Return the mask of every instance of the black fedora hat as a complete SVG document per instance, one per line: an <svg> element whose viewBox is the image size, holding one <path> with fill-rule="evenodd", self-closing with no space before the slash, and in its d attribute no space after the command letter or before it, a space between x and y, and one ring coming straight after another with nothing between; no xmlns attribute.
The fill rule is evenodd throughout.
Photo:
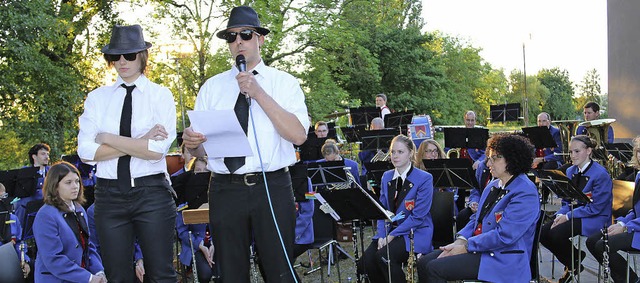
<svg viewBox="0 0 640 283"><path fill-rule="evenodd" d="M136 53L150 48L152 44L148 42L144 41L141 25L123 26L115 25L112 30L112 33L109 44L105 45L101 50L104 54L115 54L113 55L121 54Z"/></svg>
<svg viewBox="0 0 640 283"><path fill-rule="evenodd" d="M257 32L263 35L267 35L271 30L261 27L261 25L258 16L256 12L253 8L246 6L240 6L232 8L228 21L226 29L220 31L216 33L217 38L225 39L225 34L228 29L240 27L248 27L255 28Z"/></svg>

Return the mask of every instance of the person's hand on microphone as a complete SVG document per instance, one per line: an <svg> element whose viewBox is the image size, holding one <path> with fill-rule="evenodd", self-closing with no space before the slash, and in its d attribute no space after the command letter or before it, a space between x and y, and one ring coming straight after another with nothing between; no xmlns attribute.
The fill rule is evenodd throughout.
<svg viewBox="0 0 640 283"><path fill-rule="evenodd" d="M265 93L264 91L255 78L252 72L240 72L236 77L240 91L240 92L250 98L257 98L261 95Z"/></svg>

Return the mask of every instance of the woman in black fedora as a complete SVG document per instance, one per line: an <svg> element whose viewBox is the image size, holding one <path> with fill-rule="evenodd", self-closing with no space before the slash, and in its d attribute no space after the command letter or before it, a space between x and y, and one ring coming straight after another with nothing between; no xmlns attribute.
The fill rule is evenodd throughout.
<svg viewBox="0 0 640 283"><path fill-rule="evenodd" d="M176 274L172 263L175 215L174 192L169 184L165 157L176 135L176 112L173 96L168 89L150 81L144 74L147 65L149 42L145 42L140 25L122 26L113 27L110 42L101 50L108 65L116 69L118 76L114 84L101 87L89 93L84 105L84 112L79 119L78 154L86 163L97 164L95 194L95 220L98 237L101 244L101 254L107 277L110 282L131 282L135 276L133 260L134 252L134 239L138 240L143 253L146 276L153 282L176 282Z"/></svg>

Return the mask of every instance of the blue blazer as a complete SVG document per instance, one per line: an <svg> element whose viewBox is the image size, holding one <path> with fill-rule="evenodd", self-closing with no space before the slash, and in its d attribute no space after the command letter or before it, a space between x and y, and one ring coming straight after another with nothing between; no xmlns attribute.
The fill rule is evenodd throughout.
<svg viewBox="0 0 640 283"><path fill-rule="evenodd" d="M207 224L185 224L183 219L182 212L186 203L179 206L177 211L176 224L176 228L179 238L181 242L181 251L179 257L181 263L187 266L192 266L192 256L191 245L189 237L189 231L191 231L191 235L193 243L194 252L198 252L200 250L198 248L201 241L203 241L205 237ZM210 230L210 233L214 232Z"/></svg>
<svg viewBox="0 0 640 283"><path fill-rule="evenodd" d="M11 238L15 238L14 246L19 259L21 255L20 249L20 245L22 242L22 230L19 219L13 213L9 213L9 217L10 223L8 223L9 227L9 235L6 235L10 238L5 239L5 241L0 243L0 245L10 242ZM30 262L30 259L26 253L26 249L24 256L25 257L25 261ZM5 231L0 231L1 234ZM4 221L2 218L0 221ZM26 248L26 242L24 247Z"/></svg>
<svg viewBox="0 0 640 283"><path fill-rule="evenodd" d="M633 203L633 207L626 216L615 219L624 223L627 228L627 233L633 233L632 247L636 249L640 250L640 217L636 211L640 211L640 201L635 200L637 201ZM637 173L635 180L636 190L638 189L640 178L640 173ZM634 191L634 194L640 193Z"/></svg>
<svg viewBox="0 0 640 283"><path fill-rule="evenodd" d="M609 124L608 131L608 136L607 143L613 143L614 141L614 131L612 126L610 125ZM588 132L586 127L584 126L578 126L576 130L576 135L588 135Z"/></svg>
<svg viewBox="0 0 640 283"><path fill-rule="evenodd" d="M474 202L479 203L481 195L485 187L484 185L484 181L482 177L485 170L488 172L489 169L486 165L486 161L485 163L483 159L482 163L481 161L475 171L475 177L480 187L478 188L473 188L470 190L469 203L473 203ZM491 176L488 177L491 178Z"/></svg>
<svg viewBox="0 0 640 283"><path fill-rule="evenodd" d="M433 183L433 178L431 174L412 166L402 187L409 189L406 195L400 203L399 207L394 212L395 214L404 213L405 218L393 223L398 226L388 234L395 236L403 236L405 240L406 251L410 251L410 244L409 233L412 228L414 232L414 252L425 254L432 251L433 224L430 212L434 192ZM389 186L395 186L396 180L392 180L394 173L394 169L384 172L381 183L381 193L380 200L384 208L390 209L390 198L393 202L393 196L389 196ZM378 220L377 225L377 233L372 239L385 238L385 220Z"/></svg>
<svg viewBox="0 0 640 283"><path fill-rule="evenodd" d="M611 223L612 215L612 202L613 196L612 191L613 185L612 180L606 169L595 161L591 161L591 165L586 170L583 174L588 181L582 191L584 193L591 196L592 202L574 208L572 213L568 202L563 201L562 206L556 214L565 214L570 220L572 217L582 219L582 228L581 235L587 236L597 232L604 227L608 227ZM567 169L566 174L569 179L573 179L578 170L577 166L573 165Z"/></svg>
<svg viewBox="0 0 640 283"><path fill-rule="evenodd" d="M468 252L481 253L480 267L478 273L478 279L491 282L503 282L507 283L522 282L529 282L531 275L529 263L532 251L536 223L540 210L539 198L536 186L528 178L525 174L519 174L503 189L507 192L482 219L482 233L474 237L473 233L477 225L477 221L485 201L493 186L498 186L499 180L491 181L483 192L480 200L478 212L472 215L468 223L458 234L468 239Z"/></svg>
<svg viewBox="0 0 640 283"><path fill-rule="evenodd" d="M314 206L313 199L308 199L296 203L296 215L295 238L295 244L310 244L314 242L313 216L314 212ZM308 177L308 191L313 192L311 181Z"/></svg>
<svg viewBox="0 0 640 283"><path fill-rule="evenodd" d="M101 259L94 246L89 240L87 244L87 264L86 269L80 266L83 254L80 243L73 231L64 219L63 212L51 205L45 204L37 213L33 227L35 239L38 249L35 265L35 282L89 282L90 276L104 270ZM87 218L86 213L83 207L76 203L76 212L81 213L85 226L87 223Z"/></svg>
<svg viewBox="0 0 640 283"><path fill-rule="evenodd" d="M553 139L556 144L556 147L550 148L544 148L544 160L547 162L557 162L559 166L562 160L561 155L556 155L553 153L562 153L562 144L560 132L556 127L550 126L549 129Z"/></svg>

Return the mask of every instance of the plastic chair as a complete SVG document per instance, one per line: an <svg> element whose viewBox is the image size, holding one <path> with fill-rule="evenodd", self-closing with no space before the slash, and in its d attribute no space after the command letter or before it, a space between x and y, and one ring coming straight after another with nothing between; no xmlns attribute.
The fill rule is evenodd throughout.
<svg viewBox="0 0 640 283"><path fill-rule="evenodd" d="M323 257L323 251L327 250L327 275L330 276L331 272L331 265L335 262L338 275L338 282L341 276L340 271L339 262L335 260L336 258L334 254L336 251L341 252L338 247L338 243L335 239L336 232L335 231L336 223L330 215L324 213L319 207L320 206L319 202L314 202L315 209L313 217L314 241L311 245L311 247L307 252L309 256L310 264L309 270L303 273L307 275L319 270L321 273L321 282L324 282L324 273L321 264ZM311 257L311 252L312 248L318 250L318 266L314 266L313 260Z"/></svg>

